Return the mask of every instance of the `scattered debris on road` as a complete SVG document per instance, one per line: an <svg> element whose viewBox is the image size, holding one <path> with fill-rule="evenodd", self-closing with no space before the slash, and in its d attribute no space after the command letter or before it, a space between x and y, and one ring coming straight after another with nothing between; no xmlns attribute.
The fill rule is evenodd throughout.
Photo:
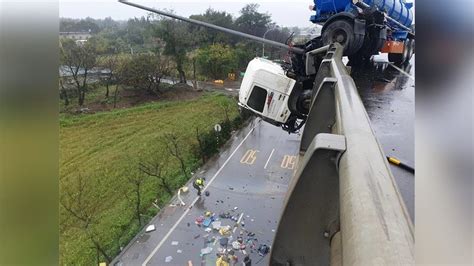
<svg viewBox="0 0 474 266"><path fill-rule="evenodd" d="M156 230L155 225L152 224L148 226L145 231L146 232L148 233L149 232L155 231Z"/></svg>
<svg viewBox="0 0 474 266"><path fill-rule="evenodd" d="M215 261L217 265L236 265L237 261L246 262L248 266L250 262L250 254L258 254L263 257L270 252L270 246L259 242L255 233L245 229L245 221L255 222L249 215L244 216L244 212L239 212L239 207L236 206L227 211L223 211L217 214L209 210L204 211L202 215L195 217L195 225L203 229L206 234L194 236L194 240L200 238L204 240L205 247L201 249L200 257L205 258L206 262ZM215 249L216 253L211 252Z"/></svg>

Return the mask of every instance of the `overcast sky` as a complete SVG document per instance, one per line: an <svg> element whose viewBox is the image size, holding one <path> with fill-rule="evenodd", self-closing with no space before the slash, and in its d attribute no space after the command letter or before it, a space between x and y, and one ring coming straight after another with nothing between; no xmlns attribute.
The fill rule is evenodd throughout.
<svg viewBox="0 0 474 266"><path fill-rule="evenodd" d="M271 14L273 21L282 26L290 26L309 27L313 25L308 19L314 12L309 11L308 6L313 3L312 0L294 0L290 1L274 0L255 0L251 1L227 0L212 1L206 0L187 0L163 1L157 0L153 1L139 0L131 0L129 1L160 9L170 9L174 10L176 14L187 17L190 15L204 13L207 8L211 7L216 10L225 11L237 17L240 9L245 5L249 3L256 3L260 4L259 11ZM122 4L115 0L103 0L99 1L85 0L80 1L76 0L60 0L59 11L60 17L79 18L91 17L94 18L100 18L111 17L117 20L125 20L130 18L143 16L147 14L146 11Z"/></svg>

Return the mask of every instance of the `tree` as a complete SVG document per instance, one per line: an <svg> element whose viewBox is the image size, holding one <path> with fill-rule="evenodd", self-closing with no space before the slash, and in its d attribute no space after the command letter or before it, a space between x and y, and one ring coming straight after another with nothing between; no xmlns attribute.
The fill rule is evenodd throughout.
<svg viewBox="0 0 474 266"><path fill-rule="evenodd" d="M210 29L201 27L200 26L190 25L193 35L197 36L196 42L203 44L208 44L221 43L230 44L234 43L236 39L233 35ZM234 24L233 20L232 15L224 11L218 11L208 8L204 14L190 16L190 18L202 21L230 29L234 28Z"/></svg>
<svg viewBox="0 0 474 266"><path fill-rule="evenodd" d="M186 75L184 70L184 66L187 60L187 52L194 42L192 34L189 33L188 25L183 22L173 20L165 19L160 19L155 26L155 34L162 39L165 43L164 54L172 57L176 64L176 69L178 73L180 83L186 83Z"/></svg>
<svg viewBox="0 0 474 266"><path fill-rule="evenodd" d="M150 25L149 21L144 17L140 17L142 18L136 18L130 19L127 21L125 37L128 41L129 44L134 45L140 45L140 46L144 45L146 37L147 37L147 31L150 26Z"/></svg>
<svg viewBox="0 0 474 266"><path fill-rule="evenodd" d="M99 27L94 19L88 17L84 19L77 19L61 18L59 27L61 32L85 32L96 33L100 31Z"/></svg>
<svg viewBox="0 0 474 266"><path fill-rule="evenodd" d="M64 85L64 77L60 77L59 79L60 91L60 99L63 99L64 101L64 105L67 107L69 104L69 98L67 92L67 90Z"/></svg>
<svg viewBox="0 0 474 266"><path fill-rule="evenodd" d="M205 47L198 50L197 58L196 62L200 69L201 73L214 79L224 79L228 73L235 71L237 64L237 59L233 49L226 45L218 44L214 44Z"/></svg>
<svg viewBox="0 0 474 266"><path fill-rule="evenodd" d="M270 15L266 13L262 13L258 12L259 4L249 4L240 9L240 16L235 20L235 24L238 30L249 34L262 37L272 24ZM249 60L256 56L261 56L262 44L246 40L239 43L242 49L239 51L237 51L239 59L239 69L245 69L247 65Z"/></svg>
<svg viewBox="0 0 474 266"><path fill-rule="evenodd" d="M173 195L173 190L171 185L166 177L166 170L165 172L166 163L165 159L160 156L147 156L147 158L140 159L139 166L139 170L143 173L149 176L157 179L159 186L157 191L159 194L160 188L164 189L169 195ZM157 195L157 199L160 197Z"/></svg>
<svg viewBox="0 0 474 266"><path fill-rule="evenodd" d="M107 39L100 35L96 35L91 37L86 41L93 47L94 47L96 54L99 55L111 54L115 52L115 48L111 45L110 40Z"/></svg>
<svg viewBox="0 0 474 266"><path fill-rule="evenodd" d="M84 234L94 247L103 257L109 264L113 258L107 253L107 248L101 243L100 232L95 231L95 226L99 223L101 214L107 207L103 204L105 201L105 194L98 190L101 186L99 178L84 178L81 174L67 184L61 183L60 204L63 215L67 214L66 219L60 219L69 225L69 226L77 228Z"/></svg>
<svg viewBox="0 0 474 266"><path fill-rule="evenodd" d="M259 5L254 3L255 4L248 4L240 10L240 16L236 19L235 24L239 30L244 32L250 34L258 36L263 36L268 27L271 22L271 16L266 13L259 13L258 11Z"/></svg>
<svg viewBox="0 0 474 266"><path fill-rule="evenodd" d="M225 117L225 122L231 123L230 118L229 113L231 112L234 102L230 103L229 101L222 101L219 105L223 112Z"/></svg>
<svg viewBox="0 0 474 266"><path fill-rule="evenodd" d="M245 71L249 62L250 61L255 57L256 57L257 53L256 51L257 47L255 44L248 42L238 42L234 48L234 52L236 56L236 62L237 68L241 71Z"/></svg>
<svg viewBox="0 0 474 266"><path fill-rule="evenodd" d="M156 94L159 93L159 87L163 76L169 74L170 64L166 58L155 54L140 54L133 56L126 61L120 71L120 77L123 84L147 91L152 94Z"/></svg>
<svg viewBox="0 0 474 266"><path fill-rule="evenodd" d="M106 89L105 98L108 98L110 93L110 88L109 90L110 85L114 84L118 85L117 83L121 81L122 77L121 72L123 65L125 61L124 57L118 54L114 53L109 55L103 56L98 59L98 66L102 68L102 70L106 72L105 75L101 76L102 81L106 84Z"/></svg>
<svg viewBox="0 0 474 266"><path fill-rule="evenodd" d="M69 39L62 39L60 42L60 61L62 65L64 65L71 76L74 82L77 91L78 99L78 103L80 107L84 104L85 94L87 90L87 80L89 72L96 64L96 60L97 56L95 48L91 43L87 42L83 45L76 44L73 40Z"/></svg>
<svg viewBox="0 0 474 266"><path fill-rule="evenodd" d="M138 172L131 172L127 177L128 182L131 184L132 193L134 197L133 199L129 199L129 200L134 201L134 206L135 204L134 210L135 216L140 227L142 224L142 206L141 201L142 197L141 192L142 194L142 186L145 181L145 177L142 173Z"/></svg>
<svg viewBox="0 0 474 266"><path fill-rule="evenodd" d="M196 138L198 142L197 151L196 155L197 153L201 158L203 164L204 164L208 158L217 152L218 150L217 136L215 131L213 129L209 131L205 132L200 132L199 128L197 127L195 128L196 134Z"/></svg>
<svg viewBox="0 0 474 266"><path fill-rule="evenodd" d="M172 133L166 133L162 136L161 141L165 146L170 155L176 158L180 164L181 170L185 178L187 179L188 177L186 166L185 164L183 148L181 142L179 138L176 134Z"/></svg>

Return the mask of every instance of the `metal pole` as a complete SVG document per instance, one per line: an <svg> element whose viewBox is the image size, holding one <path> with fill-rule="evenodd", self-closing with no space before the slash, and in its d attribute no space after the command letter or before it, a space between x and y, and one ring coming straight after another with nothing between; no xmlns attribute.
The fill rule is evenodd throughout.
<svg viewBox="0 0 474 266"><path fill-rule="evenodd" d="M267 40L263 38L248 34L233 30L218 26L208 23L196 20L183 17L173 14L165 12L138 4L123 0L119 0L119 2L127 5L135 7L165 16L169 17L190 23L199 25L205 27L224 32L232 34L253 40L259 42L264 43L286 49L299 54L303 54L305 53L304 49L299 48L295 47L291 47L283 43Z"/></svg>
<svg viewBox="0 0 474 266"><path fill-rule="evenodd" d="M279 27L276 27L269 29L264 33L263 38L264 40L266 35L266 34L271 31L276 29ZM262 46L262 56L264 59L265 55L264 56L265 49L265 43L263 43Z"/></svg>

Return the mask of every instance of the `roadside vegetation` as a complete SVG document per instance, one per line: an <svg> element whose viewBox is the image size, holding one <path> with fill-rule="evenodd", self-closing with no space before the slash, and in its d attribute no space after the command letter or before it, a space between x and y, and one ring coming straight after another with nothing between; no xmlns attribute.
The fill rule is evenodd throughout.
<svg viewBox="0 0 474 266"><path fill-rule="evenodd" d="M238 129L242 122L235 101L227 96L219 94L207 94L193 100L151 103L131 108L93 114L74 115L62 114L60 120L60 181L61 239L60 244L61 264L78 265L91 265L101 261L110 261L131 239L158 211L170 198L190 177L193 171L219 150L213 126L219 122L223 129L219 137L224 140L229 138L232 130Z"/></svg>
<svg viewBox="0 0 474 266"><path fill-rule="evenodd" d="M126 21L115 21L110 18L102 19L60 19L60 32L88 32L92 35L85 43L64 36L59 39L61 68L59 83L61 101L67 108L72 102L72 97L77 103L78 108L68 108L68 111L77 111L86 104L87 94L91 91L90 87L94 82L105 86L104 101L116 101L116 97L125 86L141 93L159 95L163 77L172 78L184 84L189 80L194 81L198 80L203 81L224 80L228 78L230 73L232 77L239 77L240 73L244 72L249 61L256 56L262 56L262 45L224 33L213 31L153 14L147 16ZM278 27L271 19L270 14L258 12L258 4L250 4L241 9L239 17L234 17L227 12L209 9L203 14L193 15L189 17L240 31L280 42L286 42L291 33L299 32L297 28ZM282 59L287 51L272 47L266 47L265 56L271 59Z"/></svg>
<svg viewBox="0 0 474 266"><path fill-rule="evenodd" d="M60 63L58 87L60 96L60 265L93 265L103 261L109 263L170 199L177 189L187 182L195 170L216 154L234 130L240 129L247 117L239 113L236 99L220 93L204 92L197 87L197 81L224 79L244 71L249 60L261 53L261 45L150 14L146 17L131 19L125 22L110 19L96 20L89 18L80 20L60 19L60 31L89 31L92 36L86 42L65 38L59 39ZM242 8L240 16L236 18L227 13L208 9L205 13L190 17L260 36L270 29L266 38L284 42L290 34L289 28L276 28L268 14L258 12L258 5L252 4ZM284 52L269 47L265 53L272 58L281 58ZM218 122L223 130L217 133L212 129ZM163 79L174 79L178 84L165 83Z"/></svg>

